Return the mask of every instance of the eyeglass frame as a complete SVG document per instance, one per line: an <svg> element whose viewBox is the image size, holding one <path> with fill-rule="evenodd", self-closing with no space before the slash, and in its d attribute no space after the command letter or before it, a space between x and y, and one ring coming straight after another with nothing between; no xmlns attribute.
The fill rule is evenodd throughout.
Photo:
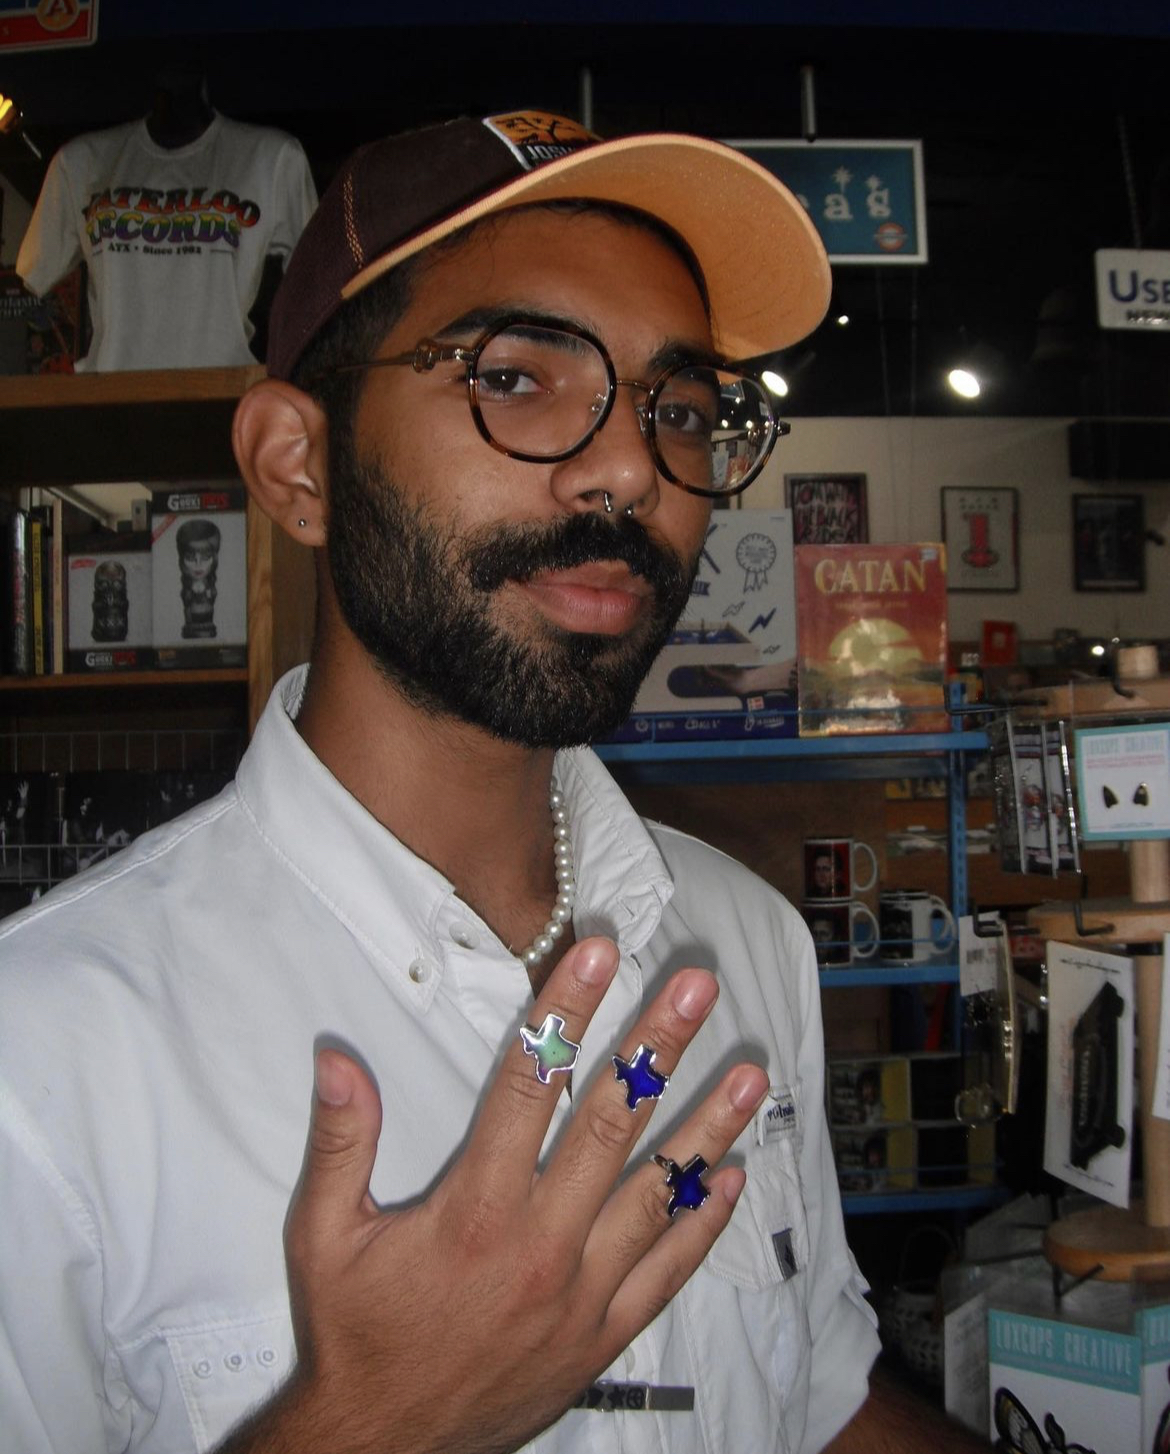
<svg viewBox="0 0 1170 1454"><path fill-rule="evenodd" d="M440 362L459 362L467 365L468 402L473 421L482 439L499 453L522 462L553 464L578 456L598 434L613 411L619 385L645 391L645 403L634 406L642 436L650 450L656 468L672 485L697 496L716 499L735 497L747 489L758 477L778 439L791 433L791 424L772 415L770 435L745 479L728 489L710 490L679 480L663 457L657 443L653 407L666 382L687 368L708 367L737 373L757 384L770 408L766 386L750 372L700 357L671 364L650 385L635 379L619 378L607 349L592 332L567 320L550 321L547 317L519 312L491 326L473 345L446 345L431 337L423 337L411 351L389 357L335 364L318 376L380 367L411 366L415 373L431 372ZM580 338L594 348L603 362L608 380L607 396L586 434L571 448L560 453L537 455L509 448L491 436L479 403L478 360L494 338L518 325Z"/></svg>

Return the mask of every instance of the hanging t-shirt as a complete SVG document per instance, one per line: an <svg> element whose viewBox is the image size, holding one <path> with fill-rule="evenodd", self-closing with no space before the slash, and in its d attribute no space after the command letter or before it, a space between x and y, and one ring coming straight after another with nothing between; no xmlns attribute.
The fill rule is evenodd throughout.
<svg viewBox="0 0 1170 1454"><path fill-rule="evenodd" d="M316 193L303 148L296 139L278 130L236 122L217 114L200 138L186 146L169 150L152 141L145 120L82 135L66 143L53 157L15 266L29 290L41 296L80 260L86 261L93 336L90 351L76 366L83 371L245 365L256 361L247 344L254 331L247 315L258 293L267 255L289 255L316 204Z"/></svg>

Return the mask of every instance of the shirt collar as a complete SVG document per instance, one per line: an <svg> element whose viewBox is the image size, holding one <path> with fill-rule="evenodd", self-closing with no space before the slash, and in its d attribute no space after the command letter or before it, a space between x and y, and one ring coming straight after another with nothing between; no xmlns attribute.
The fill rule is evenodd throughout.
<svg viewBox="0 0 1170 1454"><path fill-rule="evenodd" d="M294 725L307 681L308 667L298 667L278 681L236 777L241 801L260 835L313 895L350 929L371 958L418 1009L426 1009L437 990L436 975L416 984L401 972L414 956L440 958L443 952L436 926L456 897L449 881L395 838L335 778L301 738ZM591 750L582 748L559 752L554 769L569 811L578 893L574 924L578 937L599 933L614 937L624 955L636 953L654 932L672 892L671 878L652 838L606 769Z"/></svg>

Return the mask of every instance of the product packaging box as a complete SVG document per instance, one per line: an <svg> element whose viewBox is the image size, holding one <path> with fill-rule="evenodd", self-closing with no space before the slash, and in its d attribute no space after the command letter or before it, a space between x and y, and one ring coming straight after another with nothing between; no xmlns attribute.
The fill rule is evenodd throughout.
<svg viewBox="0 0 1170 1454"><path fill-rule="evenodd" d="M686 718L720 718L721 735L731 735L734 718L767 715L794 708L792 685L796 646L792 566L792 518L789 510L714 510L689 602L673 634L648 673L634 707L635 714L665 714Z"/></svg>
<svg viewBox="0 0 1170 1454"><path fill-rule="evenodd" d="M873 1192L913 1190L915 1182L915 1132L911 1125L855 1129L831 1129L831 1137L840 1190L846 1192Z"/></svg>
<svg viewBox="0 0 1170 1454"><path fill-rule="evenodd" d="M1163 1286L1159 1302L1140 1302L1127 1284L1085 1283L1065 1295L1059 1307L1037 1279L1022 1285L1003 1283L989 1296L988 1325L990 1436L997 1447L1039 1451L1076 1448L1096 1454L1161 1454L1170 1444L1170 1304Z"/></svg>
<svg viewBox="0 0 1170 1454"><path fill-rule="evenodd" d="M66 556L66 596L67 600L66 667L71 672L106 672L147 668L153 664L152 550L149 535L105 533L69 540Z"/></svg>
<svg viewBox="0 0 1170 1454"><path fill-rule="evenodd" d="M246 494L241 486L197 481L176 483L152 495L153 622L156 665L165 668L206 668L247 666Z"/></svg>
<svg viewBox="0 0 1170 1454"><path fill-rule="evenodd" d="M828 1116L830 1124L843 1127L907 1121L910 1117L910 1067L906 1056L860 1059L833 1058L827 1068Z"/></svg>
<svg viewBox="0 0 1170 1454"><path fill-rule="evenodd" d="M795 551L798 646L799 728L801 736L890 732L942 732L950 728L944 698L947 663L947 611L945 547L936 543L876 545L801 545Z"/></svg>

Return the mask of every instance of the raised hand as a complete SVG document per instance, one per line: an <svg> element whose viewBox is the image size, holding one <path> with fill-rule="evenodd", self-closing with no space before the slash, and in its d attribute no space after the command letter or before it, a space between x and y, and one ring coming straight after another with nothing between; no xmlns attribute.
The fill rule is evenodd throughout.
<svg viewBox="0 0 1170 1454"><path fill-rule="evenodd" d="M696 1269L728 1220L744 1183L744 1172L728 1167L702 1176L711 1194L694 1210L666 1211L674 1195L665 1171L687 1168L696 1155L714 1167L752 1117L768 1088L765 1071L749 1064L735 1067L648 1163L618 1180L656 1102L651 1096L629 1110L627 1084L604 1073L581 1100L544 1172L536 1164L565 1075L537 1076L538 1059L517 1038L485 1096L464 1154L425 1201L402 1210L380 1211L368 1193L382 1114L375 1086L353 1061L333 1050L321 1051L305 1172L288 1216L285 1243L299 1364L286 1390L223 1446L222 1454L276 1454L319 1447L349 1454L484 1454L515 1449L553 1422L659 1312ZM615 1051L629 1063L641 1044L654 1049L653 1071L668 1076L715 1002L717 982L704 970L686 969L674 975ZM551 1014L561 1017L564 1039L578 1041L617 969L617 949L607 940L590 938L572 947L551 974L531 1013L534 1030Z"/></svg>

